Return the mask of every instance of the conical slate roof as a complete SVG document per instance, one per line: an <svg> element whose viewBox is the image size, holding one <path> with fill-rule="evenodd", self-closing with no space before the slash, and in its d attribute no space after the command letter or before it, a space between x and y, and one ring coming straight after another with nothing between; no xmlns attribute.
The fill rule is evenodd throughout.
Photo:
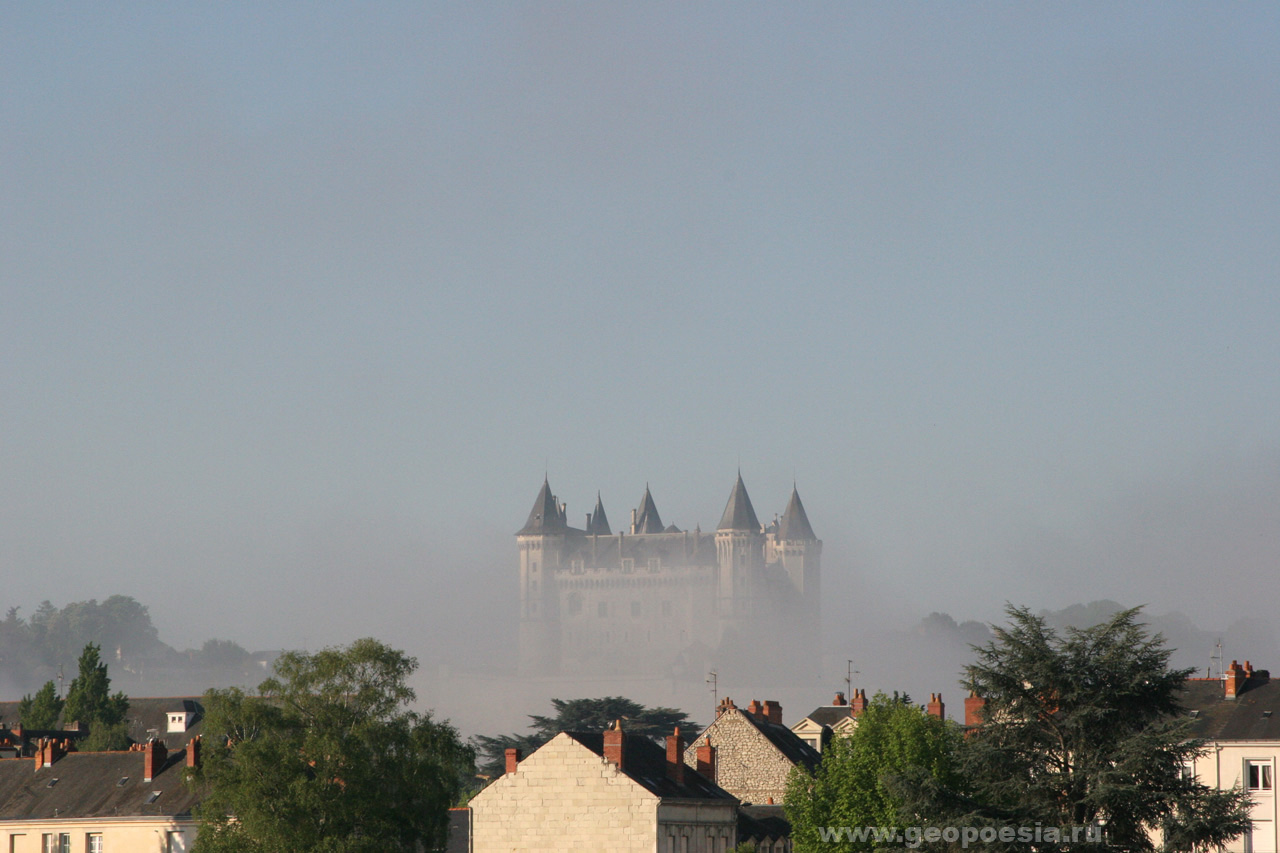
<svg viewBox="0 0 1280 853"><path fill-rule="evenodd" d="M718 526L718 530L730 530L739 531L744 530L756 533L760 532L760 525L744 486L740 471L721 520Z"/></svg>
<svg viewBox="0 0 1280 853"><path fill-rule="evenodd" d="M516 535L534 535L552 533L564 533L567 529L567 523L551 490L548 481L545 479L524 527Z"/></svg>
<svg viewBox="0 0 1280 853"><path fill-rule="evenodd" d="M797 541L813 541L817 540L797 491L793 484L793 491L789 502L780 522L778 538L782 540Z"/></svg>
<svg viewBox="0 0 1280 853"><path fill-rule="evenodd" d="M647 485L639 507L637 509L634 533L662 533L664 528Z"/></svg>
<svg viewBox="0 0 1280 853"><path fill-rule="evenodd" d="M611 530L602 502L599 492L597 498L597 503L594 510L591 514L586 533L607 536L611 535Z"/></svg>

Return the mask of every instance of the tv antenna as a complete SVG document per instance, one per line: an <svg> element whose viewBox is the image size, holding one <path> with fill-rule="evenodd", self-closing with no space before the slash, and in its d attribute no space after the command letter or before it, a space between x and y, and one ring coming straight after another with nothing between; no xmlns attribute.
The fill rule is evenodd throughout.
<svg viewBox="0 0 1280 853"><path fill-rule="evenodd" d="M852 674L861 674L859 670L853 669L853 660L846 659L847 671L845 680L846 688L846 701L852 702L852 696L853 692L852 683Z"/></svg>
<svg viewBox="0 0 1280 853"><path fill-rule="evenodd" d="M711 687L716 707L718 707L718 675L716 670L712 669L705 680Z"/></svg>
<svg viewBox="0 0 1280 853"><path fill-rule="evenodd" d="M1210 667L1209 678L1213 677L1214 665L1216 661L1218 673L1220 677L1225 673L1222 665L1223 659L1222 641L1220 637L1216 642L1214 652L1210 658Z"/></svg>
<svg viewBox="0 0 1280 853"><path fill-rule="evenodd" d="M57 694L59 698L62 698L63 692L62 688L64 679L63 665L60 664L57 678L58 682L58 689Z"/></svg>

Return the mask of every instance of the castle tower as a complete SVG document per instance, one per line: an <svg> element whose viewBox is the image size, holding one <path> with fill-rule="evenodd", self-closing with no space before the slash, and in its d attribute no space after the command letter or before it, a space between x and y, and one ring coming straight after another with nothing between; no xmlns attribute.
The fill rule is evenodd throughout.
<svg viewBox="0 0 1280 853"><path fill-rule="evenodd" d="M551 492L548 482L545 478L524 527L516 534L519 553L520 610L519 669L521 675L545 675L557 673L559 666L559 641L560 635L558 597L553 574L561 564L569 528L566 519L566 509Z"/></svg>
<svg viewBox="0 0 1280 853"><path fill-rule="evenodd" d="M718 564L717 610L722 630L730 624L752 618L758 581L763 570L763 533L739 472L715 535Z"/></svg>
<svg viewBox="0 0 1280 853"><path fill-rule="evenodd" d="M816 625L820 609L820 577L822 542L817 538L811 526L797 490L793 483L793 491L786 509L778 525L776 549L786 574L800 599L804 613L811 620L809 624Z"/></svg>

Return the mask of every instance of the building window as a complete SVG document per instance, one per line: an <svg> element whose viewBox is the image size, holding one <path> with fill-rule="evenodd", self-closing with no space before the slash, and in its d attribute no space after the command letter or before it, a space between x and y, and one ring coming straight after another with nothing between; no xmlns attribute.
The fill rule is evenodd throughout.
<svg viewBox="0 0 1280 853"><path fill-rule="evenodd" d="M661 563L660 558L648 558L648 570L651 572L658 572L661 567Z"/></svg>
<svg viewBox="0 0 1280 853"><path fill-rule="evenodd" d="M1246 761L1247 769L1248 789L1252 791L1269 791L1273 790L1272 767L1270 761Z"/></svg>
<svg viewBox="0 0 1280 853"><path fill-rule="evenodd" d="M538 570L538 565L537 561L532 561L530 565L531 567L530 569L531 573L536 574Z"/></svg>
<svg viewBox="0 0 1280 853"><path fill-rule="evenodd" d="M104 853L103 838L101 833L89 833L86 838L86 849L87 853Z"/></svg>
<svg viewBox="0 0 1280 853"><path fill-rule="evenodd" d="M625 558L621 561L623 573L632 573L634 570L634 559L630 558Z"/></svg>
<svg viewBox="0 0 1280 853"><path fill-rule="evenodd" d="M70 833L63 833L59 834L49 833L45 833L42 837L42 853L71 853L71 837Z"/></svg>
<svg viewBox="0 0 1280 853"><path fill-rule="evenodd" d="M168 831L166 834L166 844L165 853L183 853L186 851L185 836L181 831Z"/></svg>

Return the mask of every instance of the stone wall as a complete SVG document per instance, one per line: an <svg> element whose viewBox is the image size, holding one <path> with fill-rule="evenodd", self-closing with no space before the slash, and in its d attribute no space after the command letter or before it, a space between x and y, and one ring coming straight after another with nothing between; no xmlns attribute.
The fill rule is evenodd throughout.
<svg viewBox="0 0 1280 853"><path fill-rule="evenodd" d="M686 765L697 768L697 749L709 736L716 751L715 759L716 769L714 782L745 803L766 804L771 799L779 805L784 801L786 783L792 767L791 762L759 731L742 710L731 707L723 711L701 736L684 751Z"/></svg>

